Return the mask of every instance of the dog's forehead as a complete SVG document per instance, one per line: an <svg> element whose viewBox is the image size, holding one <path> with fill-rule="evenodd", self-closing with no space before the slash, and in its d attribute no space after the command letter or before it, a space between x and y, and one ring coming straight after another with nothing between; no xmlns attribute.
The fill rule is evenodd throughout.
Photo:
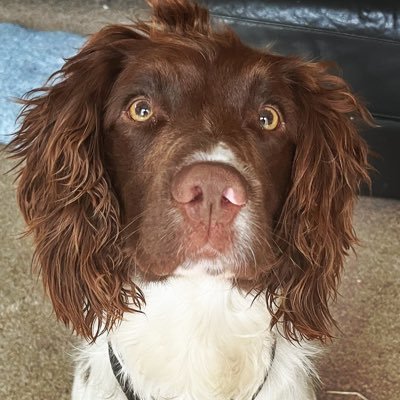
<svg viewBox="0 0 400 400"><path fill-rule="evenodd" d="M130 56L120 79L124 83L119 87L126 88L131 85L137 87L137 92L150 90L150 94L163 92L171 94L177 99L181 96L191 96L201 92L207 96L224 96L229 93L245 98L251 88L259 89L268 84L278 57L248 47L238 40L234 41L224 41L220 36L218 41L212 38L203 38L199 40L191 38L185 38L156 41L148 40L142 43L139 50L135 49ZM274 80L279 80L279 74L275 74Z"/></svg>

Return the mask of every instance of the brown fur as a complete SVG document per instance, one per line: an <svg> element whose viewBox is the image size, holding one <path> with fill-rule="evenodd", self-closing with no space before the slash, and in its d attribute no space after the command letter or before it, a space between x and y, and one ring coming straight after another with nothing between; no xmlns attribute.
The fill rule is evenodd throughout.
<svg viewBox="0 0 400 400"><path fill-rule="evenodd" d="M360 183L368 180L367 146L357 133L356 122L361 119L370 123L372 118L341 78L330 74L326 63L304 61L295 57L284 57L249 49L229 29L211 30L207 11L185 0L152 1L154 22L109 26L95 34L77 55L68 60L47 86L30 92L21 115L22 125L8 149L22 164L19 174L18 201L36 245L35 259L58 317L84 337L94 339L104 330L108 330L128 311L139 310L145 299L131 277L137 273L144 279L166 279L189 254L191 227L177 221L180 213L171 201L169 184L187 156L195 151L208 150L221 141L230 146L239 160L248 166L249 195L257 213L252 229L257 239L245 265L237 269L235 282L248 290L266 291L269 310L288 338L326 339L333 321L328 306L329 299L334 298L345 255L357 241L351 223L354 200ZM284 124L275 132L263 132L257 122L258 110L266 102L278 105L284 116ZM154 118L139 125L128 119L125 111L134 97L143 94L152 99ZM234 235L227 227L226 235Z"/></svg>

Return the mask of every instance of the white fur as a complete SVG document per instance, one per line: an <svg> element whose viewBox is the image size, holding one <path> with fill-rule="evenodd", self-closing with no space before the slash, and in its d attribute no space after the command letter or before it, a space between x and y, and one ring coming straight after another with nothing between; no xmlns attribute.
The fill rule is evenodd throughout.
<svg viewBox="0 0 400 400"><path fill-rule="evenodd" d="M309 343L292 344L277 333L269 330L270 319L262 295L256 299L232 287L230 279L224 276L212 276L204 272L201 263L188 270L180 268L175 276L162 283L153 283L142 286L146 299L146 306L143 313L126 314L124 320L113 332L102 336L92 345L86 344L79 354L72 396L72 400L126 400L112 372L108 356L107 342L110 341L123 366L124 377L131 383L142 400L163 399L188 400L250 400L267 373L267 380L256 400L310 400L315 398L309 380L315 374L309 359L317 350ZM271 361L272 347L276 340L275 358ZM84 382L85 373L89 378Z"/></svg>
<svg viewBox="0 0 400 400"><path fill-rule="evenodd" d="M214 146L211 151L207 152L197 152L188 158L187 163L189 164L195 162L204 162L208 161L225 163L235 167L239 170L242 168L238 168L239 164L237 159L233 152L227 144L223 142L219 142L218 145Z"/></svg>

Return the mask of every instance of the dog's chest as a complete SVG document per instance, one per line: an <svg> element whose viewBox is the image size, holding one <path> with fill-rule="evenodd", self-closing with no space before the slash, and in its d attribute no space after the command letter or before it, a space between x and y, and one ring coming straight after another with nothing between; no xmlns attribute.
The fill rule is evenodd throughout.
<svg viewBox="0 0 400 400"><path fill-rule="evenodd" d="M270 362L273 339L269 331L269 317L262 299L253 300L253 296L246 296L232 287L230 282L220 278L194 274L193 276L173 278L168 282L148 285L145 289L146 307L143 314L130 314L120 326L112 339L122 358L127 373L130 377L134 388L145 398L152 396L157 398L198 399L205 398L222 399L251 398L264 379Z"/></svg>

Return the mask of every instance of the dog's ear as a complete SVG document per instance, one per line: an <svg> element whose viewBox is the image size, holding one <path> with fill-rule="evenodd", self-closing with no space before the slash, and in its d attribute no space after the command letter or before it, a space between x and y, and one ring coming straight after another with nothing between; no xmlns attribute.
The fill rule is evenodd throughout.
<svg viewBox="0 0 400 400"><path fill-rule="evenodd" d="M104 106L112 86L123 67L125 48L133 45L142 37L138 32L123 26L110 26L95 34L78 54L67 61L60 71L53 76L53 84L30 92L22 102L25 106L20 116L22 123L8 149L13 157L20 160L19 179L17 193L19 204L28 226L29 232L33 232L36 249L34 261L41 273L45 287L52 300L56 314L60 319L84 337L94 339L102 329L109 329L123 312L133 307L138 308L143 300L141 292L131 281L130 267L121 251L120 240L119 208L102 161L102 138Z"/></svg>
<svg viewBox="0 0 400 400"><path fill-rule="evenodd" d="M369 182L367 154L367 145L357 132L357 123L362 122L373 123L370 114L351 92L343 79L328 73L329 63L305 63L297 60L286 63L286 77L293 89L298 112L296 117L299 124L297 144L292 173L292 185L286 201L275 233L280 250L279 261L269 277L269 307L277 321L283 322L284 334L295 341L299 335L312 339L323 339L331 337L330 329L334 321L329 311L328 303L335 295L345 256L357 241L352 225L352 215L355 198L361 182Z"/></svg>

